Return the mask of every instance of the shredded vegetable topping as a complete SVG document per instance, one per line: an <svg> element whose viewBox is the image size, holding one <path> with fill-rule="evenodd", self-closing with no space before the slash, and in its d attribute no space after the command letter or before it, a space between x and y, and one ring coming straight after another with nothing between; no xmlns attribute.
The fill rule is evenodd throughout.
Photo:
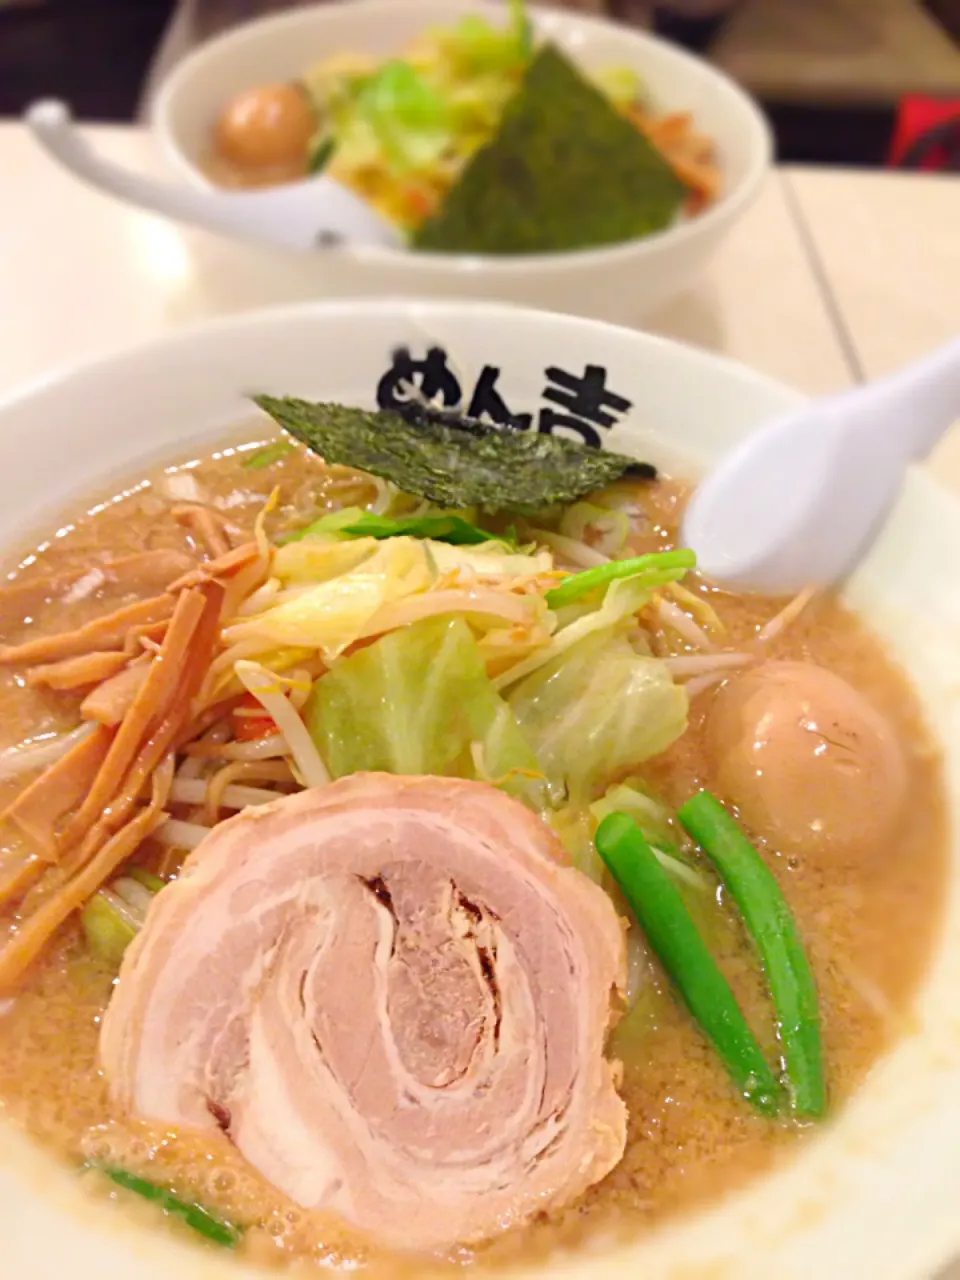
<svg viewBox="0 0 960 1280"><path fill-rule="evenodd" d="M349 50L317 51L323 60L305 66L296 85L252 86L225 106L212 140L211 176L232 185L281 181L322 171L355 190L411 235L432 221L459 187L473 159L500 140L504 126L528 97L541 106L545 122L526 143L524 159L550 136L551 122L562 138L570 123L579 123L584 150L597 149L597 133L584 118L586 105L603 122L608 162L611 130L626 132L624 147L649 148L652 173L639 190L639 223L653 222L645 207L658 208L658 192L668 185L667 215L682 202L694 214L718 195L720 180L713 139L697 129L690 111L661 112L634 69L620 64L570 66L566 76L551 75L544 85L531 76L544 56L557 53L537 35L522 0L510 0L504 21L472 13L423 31L399 51L383 58ZM286 124L273 148L250 147L252 111L241 109L266 93ZM619 193L608 163L600 170L612 192L608 204ZM269 464L263 450L246 463L253 471Z"/></svg>
<svg viewBox="0 0 960 1280"><path fill-rule="evenodd" d="M205 559L185 573L180 559L166 592L68 633L0 650L0 661L63 683L99 681L82 703L76 729L10 756L6 768L45 769L1 817L18 836L0 865L0 902L20 903L21 926L0 954L0 987L10 987L64 919L81 909L91 947L118 959L149 904L141 894L123 895L110 880L145 840L162 852L155 863L164 877L229 813L363 768L477 777L508 790L543 814L563 802L589 803L605 773L663 751L685 728L687 696L643 636L642 613L661 589L693 569L693 554L682 550L614 560L591 545L598 539L615 555L627 550L630 514L587 501L542 516L524 545L497 512L438 508L425 501L394 515L381 507L399 496L358 473L333 473L346 495L368 494L367 506L348 504L292 528L279 528L279 489L273 488L247 541L226 522L208 522L204 505L190 518ZM288 440L264 444L243 463L249 471L283 468ZM51 658L82 666L52 677ZM566 570L586 559L594 566L582 574Z"/></svg>
<svg viewBox="0 0 960 1280"><path fill-rule="evenodd" d="M0 945L0 995L9 993L71 916L97 962L115 971L168 883L219 825L243 811L360 771L469 778L506 791L553 827L575 867L608 890L629 924L630 1011L635 1016L658 957L744 1095L760 1112L778 1109L782 1092L714 959L700 917L723 911L721 883L735 901L759 950L779 1021L789 1095L797 1116L819 1116L826 1107L816 992L797 933L773 878L725 809L703 792L674 813L645 778L644 768L683 737L693 696L757 663L812 602L805 591L735 647L687 548L667 548L651 534L644 507L649 491L622 478L631 463L592 449L588 479L566 450L546 452L550 470L531 495L518 473L506 509L487 501L503 475L499 444L459 448L468 428L443 428L441 435L465 470L447 460L433 481L411 493L351 466L376 454L377 436L370 423L353 439L354 410L337 410L331 436L339 461L312 462L323 482L322 495L273 483L303 447L286 438L261 443L240 464L259 483L257 515L241 530L198 499L170 513L189 530L196 558L152 552L143 589L82 626L0 647L0 663L63 704L62 729L0 756L0 778L23 775L28 783L1 814L0 901L15 923ZM384 104L410 86L396 67L368 102L369 127L388 131ZM159 1202L223 1244L234 1240L235 1230L170 1197ZM89 571L66 582L73 603L108 580ZM471 57L500 56L474 29ZM416 427L398 417L394 439L405 447ZM490 465L471 489L465 476L481 455ZM417 464L430 471L439 456L427 450ZM389 145L404 145L399 118ZM521 457L509 432L508 456Z"/></svg>

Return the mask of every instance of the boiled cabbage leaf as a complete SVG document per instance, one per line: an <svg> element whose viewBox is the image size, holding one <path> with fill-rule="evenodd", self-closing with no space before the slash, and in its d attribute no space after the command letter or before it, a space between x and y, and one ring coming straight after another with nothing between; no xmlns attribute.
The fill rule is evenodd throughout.
<svg viewBox="0 0 960 1280"><path fill-rule="evenodd" d="M491 540L478 545L465 546L429 541L430 555L440 574L455 571L467 576L474 576L481 579L516 578L545 574L553 571L553 558L549 550L518 551L501 541Z"/></svg>
<svg viewBox="0 0 960 1280"><path fill-rule="evenodd" d="M278 548L273 559L272 574L285 585L322 582L349 572L371 557L378 548L374 538L352 539L340 539L331 533L327 536L318 535L286 544Z"/></svg>
<svg viewBox="0 0 960 1280"><path fill-rule="evenodd" d="M403 775L431 775L482 778L539 807L543 787L535 754L521 732L508 706L493 688L471 630L461 617L428 618L390 633L340 661L316 681L304 713L307 726L332 776L339 777L357 771L383 771Z"/></svg>
<svg viewBox="0 0 960 1280"><path fill-rule="evenodd" d="M506 699L553 787L564 787L572 802L589 802L612 775L661 753L686 730L689 696L673 681L666 666L657 659L638 654L624 635L590 634L514 686Z"/></svg>
<svg viewBox="0 0 960 1280"><path fill-rule="evenodd" d="M509 0L510 20L505 29L495 26L479 15L465 14L451 30L436 33L437 42L461 74L474 74L485 72L510 72L523 66L531 57L533 42L532 25L522 0Z"/></svg>
<svg viewBox="0 0 960 1280"><path fill-rule="evenodd" d="M430 167L452 145L456 123L445 98L413 67L402 58L388 61L360 87L353 100L351 110L345 112L336 137L338 155L347 162L360 162L379 151L379 157L398 173Z"/></svg>
<svg viewBox="0 0 960 1280"><path fill-rule="evenodd" d="M589 636L593 636L599 645L602 641L610 641L651 598L652 590L641 576L611 582L598 607L594 607L589 601L577 600L552 614L558 623L549 643L526 659L497 676L495 682L498 690L515 685L522 679L554 663L560 663L563 657Z"/></svg>
<svg viewBox="0 0 960 1280"><path fill-rule="evenodd" d="M275 646L304 646L320 650L329 662L362 636L373 618L383 606L427 589L435 576L423 544L412 538L394 538L379 544L374 539L338 542L305 540L289 544L278 551L273 564L276 577L296 584L265 610L230 626L224 634L230 643L241 640L262 641L265 649ZM362 558L350 567L344 557ZM367 554L366 542L376 549Z"/></svg>
<svg viewBox="0 0 960 1280"><path fill-rule="evenodd" d="M608 788L604 795L589 807L597 825L612 812L625 812L635 820L649 844L656 849L677 856L684 833L669 809L636 780L628 779Z"/></svg>
<svg viewBox="0 0 960 1280"><path fill-rule="evenodd" d="M589 805L568 805L548 815L548 820L567 849L575 866L597 882L609 887L609 876L594 844L596 829L607 814L624 811L634 818L661 864L680 885L696 891L700 896L711 893L716 881L702 870L702 858L697 857L693 843L668 807L651 793L642 781L632 778L609 787L600 799Z"/></svg>

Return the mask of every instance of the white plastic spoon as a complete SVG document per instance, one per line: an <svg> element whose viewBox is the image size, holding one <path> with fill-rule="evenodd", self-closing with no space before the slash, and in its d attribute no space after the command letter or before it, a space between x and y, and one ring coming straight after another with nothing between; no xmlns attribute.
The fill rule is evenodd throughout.
<svg viewBox="0 0 960 1280"><path fill-rule="evenodd" d="M683 542L696 552L700 572L720 585L772 593L795 592L808 585L826 586L847 574L867 550L894 503L909 465L926 457L951 424L960 418L960 342L959 338L889 377L806 405L772 422L737 446L697 488L683 520Z"/></svg>
<svg viewBox="0 0 960 1280"><path fill-rule="evenodd" d="M136 174L97 155L74 127L69 107L58 100L42 100L29 107L23 119L41 146L76 177L103 191L149 211L208 230L255 242L302 250L312 250L346 243L401 248L403 243L399 232L367 203L331 179L323 176L265 189L243 192L206 191L167 184Z"/></svg>

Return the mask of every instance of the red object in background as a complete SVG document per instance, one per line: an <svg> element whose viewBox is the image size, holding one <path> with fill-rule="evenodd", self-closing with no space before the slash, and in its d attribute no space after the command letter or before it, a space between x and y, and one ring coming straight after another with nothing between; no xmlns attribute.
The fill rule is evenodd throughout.
<svg viewBox="0 0 960 1280"><path fill-rule="evenodd" d="M914 169L927 171L960 170L960 98L945 99L916 96L909 96L901 100L887 163L889 167Z"/></svg>

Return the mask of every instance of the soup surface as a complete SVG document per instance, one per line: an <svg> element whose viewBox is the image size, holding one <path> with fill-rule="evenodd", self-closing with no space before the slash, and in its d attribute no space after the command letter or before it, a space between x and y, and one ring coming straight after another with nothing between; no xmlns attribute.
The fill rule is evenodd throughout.
<svg viewBox="0 0 960 1280"><path fill-rule="evenodd" d="M909 1023L911 1000L935 934L944 878L944 808L938 758L907 680L856 618L832 597L815 597L765 643L764 658L816 664L852 683L890 723L903 750L909 808L894 841L871 834L813 857L775 844L740 817L786 895L809 956L819 995L830 1109L841 1106L873 1062ZM73 914L23 979L0 1013L0 1110L79 1168L88 1164L132 1171L245 1227L239 1250L260 1261L305 1265L365 1259L386 1271L411 1266L422 1276L424 1263L377 1254L328 1215L301 1209L258 1175L223 1134L198 1135L129 1118L112 1103L97 1057L100 1023L115 980L115 967L92 953ZM636 1232L724 1192L760 1172L812 1132L815 1126L761 1116L737 1095L717 1055L670 989L658 964L641 948L638 962L644 976L635 1005L613 1032L612 1051L623 1063L622 1096L630 1113L626 1153L611 1173L576 1202L482 1246L460 1249L435 1264L532 1261L595 1232ZM205 511L229 546L247 541L274 488L280 492L265 521L270 534L304 523L326 509L370 502L369 481L297 449L257 469L249 466L254 441L248 435L214 452L154 471L84 512L75 513L11 573L2 601L0 641L10 644L80 626L125 603L124 588L88 576L98 564L166 547L198 559L205 553ZM735 744L716 741L715 701L723 695L723 678L715 675L692 685L689 728L666 752L633 771L674 809L701 786L724 793L724 761ZM776 1032L761 970L737 917L708 893L696 917L762 1046L776 1056ZM83 691L68 695L28 683L21 669L0 666L0 750L74 728ZM628 548L632 554L674 546L686 488L662 477L634 486ZM785 601L725 594L695 580L689 588L715 609L724 627L723 650L752 653L762 627L784 607ZM150 839L137 852L138 865L166 877L174 874L184 852ZM15 867L26 852L23 838L3 829L2 868ZM34 774L0 777L0 808L13 801ZM682 636L655 633L654 648L673 657L692 653ZM12 937L20 920L15 903L6 909ZM183 804L179 817L196 820L200 808ZM73 588L54 590L44 579L71 581ZM103 1180L104 1189L126 1201L127 1195Z"/></svg>

